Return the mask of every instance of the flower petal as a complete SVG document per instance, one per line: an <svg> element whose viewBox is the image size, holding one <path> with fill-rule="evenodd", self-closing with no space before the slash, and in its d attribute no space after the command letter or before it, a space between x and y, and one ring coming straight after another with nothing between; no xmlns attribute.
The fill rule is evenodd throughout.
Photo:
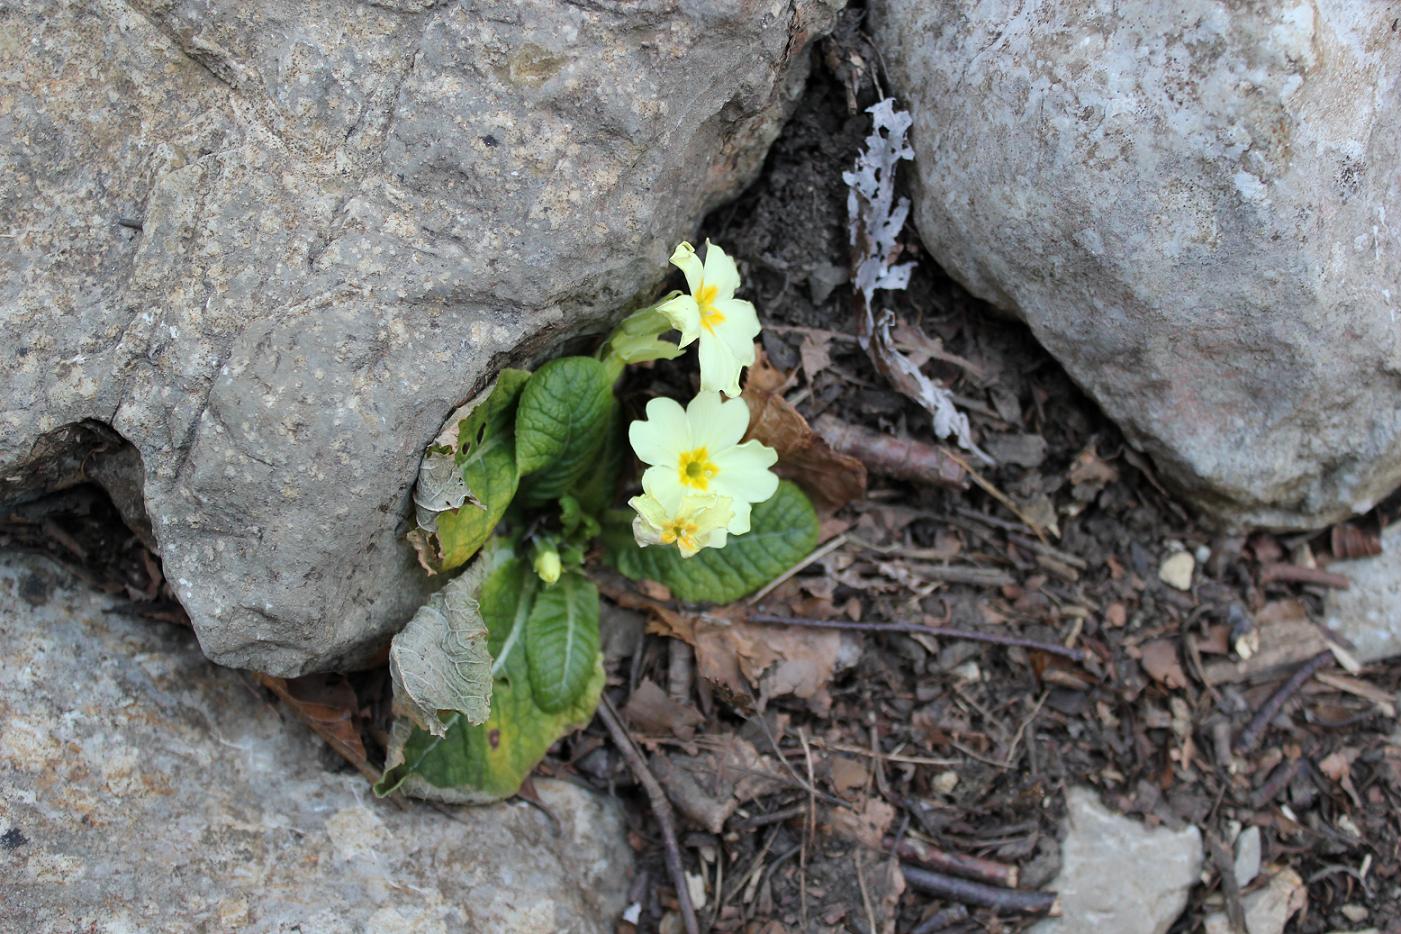
<svg viewBox="0 0 1401 934"><path fill-rule="evenodd" d="M735 262L718 246L707 240L704 264L704 283L717 289L717 300L731 299L740 285L740 277Z"/></svg>
<svg viewBox="0 0 1401 934"><path fill-rule="evenodd" d="M737 502L757 503L765 501L775 494L778 486L778 478L770 469L777 460L776 451L757 441L751 441L717 453L712 459L718 469L713 485L719 494L731 497Z"/></svg>
<svg viewBox="0 0 1401 934"><path fill-rule="evenodd" d="M630 443L640 460L650 465L669 465L674 472L681 452L691 449L689 425L681 405L670 398L660 397L651 400L646 407L646 419L633 421L629 427L628 435Z"/></svg>
<svg viewBox="0 0 1401 934"><path fill-rule="evenodd" d="M751 527L751 504L736 499L733 503L733 514L727 526L728 535L742 535L748 533Z"/></svg>
<svg viewBox="0 0 1401 934"><path fill-rule="evenodd" d="M734 398L740 394L739 378L743 366L728 345L717 336L702 334L699 344L699 357L702 391L718 391Z"/></svg>
<svg viewBox="0 0 1401 934"><path fill-rule="evenodd" d="M696 340L701 330L699 306L692 296L682 294L657 305L657 310L664 315L669 323L682 334L678 346L685 347Z"/></svg>
<svg viewBox="0 0 1401 934"><path fill-rule="evenodd" d="M690 291L694 295L698 293L703 284L705 276L705 266L697 255L694 247L688 242L682 241L675 249L670 259L671 263L683 271Z"/></svg>
<svg viewBox="0 0 1401 934"><path fill-rule="evenodd" d="M669 515L675 515L680 512L689 489L681 483L677 468L671 465L649 467L643 474L642 483L644 492L659 502Z"/></svg>
<svg viewBox="0 0 1401 934"><path fill-rule="evenodd" d="M748 405L741 399L724 400L718 392L702 390L688 405L686 411L692 445L699 447L705 447L713 460L715 454L732 448L739 443L748 429L750 419Z"/></svg>
<svg viewBox="0 0 1401 934"><path fill-rule="evenodd" d="M714 307L724 315L725 320L717 329L717 334L722 337L735 353L738 359L747 365L753 362L753 343L762 328L754 306L748 301L737 299L716 300Z"/></svg>

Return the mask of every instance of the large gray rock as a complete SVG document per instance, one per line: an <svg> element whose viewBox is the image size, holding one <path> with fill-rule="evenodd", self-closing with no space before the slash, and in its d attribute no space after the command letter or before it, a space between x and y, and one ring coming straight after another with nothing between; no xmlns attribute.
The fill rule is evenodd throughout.
<svg viewBox="0 0 1401 934"><path fill-rule="evenodd" d="M1328 568L1349 578L1350 586L1345 590L1329 590L1325 604L1325 623L1329 630L1343 637L1358 660L1364 663L1376 662L1401 655L1401 525L1391 525L1382 533L1383 552L1377 556L1333 563Z"/></svg>
<svg viewBox="0 0 1401 934"><path fill-rule="evenodd" d="M919 183L914 214L924 245L972 292L1024 318L1038 338L1181 489L1226 522L1312 528L1369 507L1401 482L1401 242L1396 233L1401 211L1401 43L1394 12L1376 4L1331 0L1267 3L1238 0L1037 0L1016 4L970 4L949 0L879 0L876 35L896 89L909 104Z"/></svg>
<svg viewBox="0 0 1401 934"><path fill-rule="evenodd" d="M1185 908L1189 890L1197 883L1202 861L1201 833L1194 826L1178 832L1162 827L1153 829L1104 809L1091 789L1075 788L1068 791L1066 833L1062 846L1062 870L1047 887L1059 893L1063 916L1046 920L1031 928L1034 934L1164 934Z"/></svg>
<svg viewBox="0 0 1401 934"><path fill-rule="evenodd" d="M237 931L271 932L611 931L625 904L632 857L618 807L564 782L538 782L542 797L562 825L558 837L545 814L525 804L444 810L376 801L359 774L326 770L319 741L299 723L285 721L240 674L210 665L183 629L112 614L111 599L77 588L40 559L0 556L0 931Z"/></svg>
<svg viewBox="0 0 1401 934"><path fill-rule="evenodd" d="M208 654L220 662L285 674L355 663L409 618L428 586L403 540L418 457L448 414L505 362L531 361L579 333L602 330L609 315L661 282L670 248L712 207L752 179L805 79L810 39L829 28L840 0L643 1L465 0L135 0L131 2L22 0L0 10L0 381L0 502L71 480L93 437L109 425L141 454L144 505L167 570Z"/></svg>

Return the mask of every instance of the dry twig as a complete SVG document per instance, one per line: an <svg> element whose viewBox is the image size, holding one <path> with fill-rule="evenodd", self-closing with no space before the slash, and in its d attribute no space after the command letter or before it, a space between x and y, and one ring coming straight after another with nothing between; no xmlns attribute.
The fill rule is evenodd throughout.
<svg viewBox="0 0 1401 934"><path fill-rule="evenodd" d="M1260 570L1259 577L1260 583L1283 582L1308 584L1337 589L1349 589L1351 582L1350 578L1338 573L1287 563L1278 563L1265 564Z"/></svg>
<svg viewBox="0 0 1401 934"><path fill-rule="evenodd" d="M1282 707L1314 674L1334 661L1334 655L1330 652L1320 652L1302 666L1278 689L1271 695L1252 718L1235 742L1234 749L1236 753L1243 754L1252 750L1258 743L1269 724L1279 712Z"/></svg>
<svg viewBox="0 0 1401 934"><path fill-rule="evenodd" d="M902 622L880 623L854 622L839 620L823 620L767 613L751 613L746 616L748 622L855 631L898 633L917 633L939 638L952 638L1029 649L1068 658L1075 661L1083 661L1086 653L1080 649L1068 648L1057 643L954 628L942 628Z"/></svg>
<svg viewBox="0 0 1401 934"><path fill-rule="evenodd" d="M1019 869L1015 866L975 856L945 851L925 842L908 838L897 842L894 837L886 837L882 844L902 859L917 863L922 866L1006 888L1016 888L1019 883Z"/></svg>
<svg viewBox="0 0 1401 934"><path fill-rule="evenodd" d="M1058 896L1051 892L1035 892L1000 888L902 864L901 869L910 886L931 895L968 904L990 907L1000 911L1028 914L1039 914L1056 917L1062 914Z"/></svg>
<svg viewBox="0 0 1401 934"><path fill-rule="evenodd" d="M623 725L610 699L604 695L598 708L598 713L615 745L646 792L664 844L665 860L673 884L687 934L698 934L699 926L690 897L675 830L674 815L665 793L651 772Z"/></svg>

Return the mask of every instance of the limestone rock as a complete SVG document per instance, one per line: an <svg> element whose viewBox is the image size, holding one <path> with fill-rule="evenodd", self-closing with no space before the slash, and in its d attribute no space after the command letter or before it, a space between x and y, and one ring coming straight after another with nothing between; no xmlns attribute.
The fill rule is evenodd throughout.
<svg viewBox="0 0 1401 934"><path fill-rule="evenodd" d="M1270 877L1266 885L1243 896L1241 902L1247 934L1283 934L1290 919L1304 909L1308 904L1307 885L1295 870L1285 867ZM1224 912L1210 914L1203 923L1206 934L1234 934L1229 919Z"/></svg>
<svg viewBox="0 0 1401 934"><path fill-rule="evenodd" d="M1046 886L1060 894L1063 916L1043 921L1031 929L1036 934L1095 934L1111 930L1119 934L1164 934L1185 908L1189 889L1197 882L1202 862L1201 834L1194 826L1178 833L1165 828L1147 829L1140 823L1117 815L1104 808L1090 789L1076 788L1068 792L1067 834L1062 844L1062 867L1059 876Z"/></svg>
<svg viewBox="0 0 1401 934"><path fill-rule="evenodd" d="M19 1L0 11L0 217L0 503L66 482L84 461L93 424L111 426L140 453L139 487L167 571L208 655L223 663L288 675L357 662L405 622L428 589L403 541L419 455L449 414L505 363L528 363L591 330L661 282L670 250L713 207L751 180L803 84L811 39L829 29L840 0L641 0L379 0L133 0Z"/></svg>
<svg viewBox="0 0 1401 934"><path fill-rule="evenodd" d="M1373 557L1337 562L1329 566L1329 570L1342 574L1351 580L1347 590L1329 590L1325 604L1325 623L1329 630L1342 636L1353 648L1353 655L1363 663L1375 662L1401 655L1401 525L1391 525L1382 534L1383 553Z"/></svg>
<svg viewBox="0 0 1401 934"><path fill-rule="evenodd" d="M564 782L540 781L536 787L562 826L559 836L540 810L521 804L462 809L451 815L416 803L402 808L374 799L363 776L321 763L323 747L303 725L283 719L238 673L210 665L184 629L113 614L110 599L78 588L41 559L4 556L0 566L0 930L37 932L88 930L309 932L394 931L610 931L624 907L631 862L622 815L613 804Z"/></svg>
<svg viewBox="0 0 1401 934"><path fill-rule="evenodd" d="M1276 5L1227 0L1040 0L1014 5L931 0L881 0L875 5L876 35L896 89L912 112L918 183L914 216L925 246L970 291L1025 319L1036 336L1176 485L1222 521L1308 529L1368 508L1401 482L1401 244L1395 221L1401 214L1401 53L1394 13L1374 4L1311 0Z"/></svg>

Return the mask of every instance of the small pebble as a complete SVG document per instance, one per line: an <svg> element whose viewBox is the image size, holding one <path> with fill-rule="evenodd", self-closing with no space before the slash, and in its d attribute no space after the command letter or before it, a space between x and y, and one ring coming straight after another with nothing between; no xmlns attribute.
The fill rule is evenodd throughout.
<svg viewBox="0 0 1401 934"><path fill-rule="evenodd" d="M1369 915L1368 909L1359 904L1351 903L1342 906L1341 911L1344 916L1352 923L1359 923L1367 919Z"/></svg>
<svg viewBox="0 0 1401 934"><path fill-rule="evenodd" d="M1196 561L1190 552L1180 551L1172 554L1163 561L1159 569L1159 578L1169 586L1181 591L1190 591Z"/></svg>

